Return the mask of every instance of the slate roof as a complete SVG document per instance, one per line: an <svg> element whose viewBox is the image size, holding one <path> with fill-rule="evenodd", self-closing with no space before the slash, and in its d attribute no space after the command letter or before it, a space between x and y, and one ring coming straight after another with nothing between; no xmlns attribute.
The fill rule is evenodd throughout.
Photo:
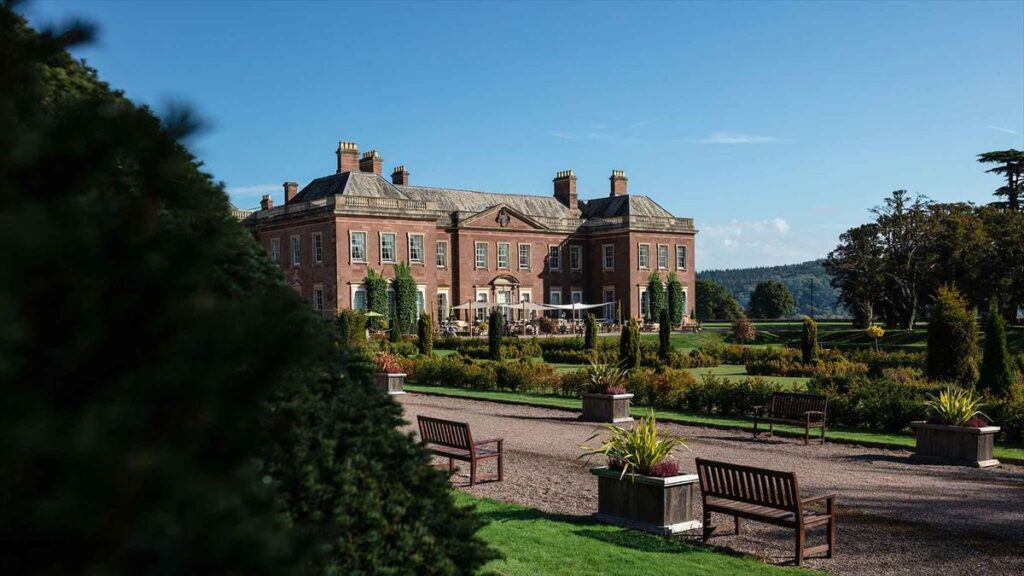
<svg viewBox="0 0 1024 576"><path fill-rule="evenodd" d="M565 206L551 195L508 194L446 188L415 186L396 186L378 174L358 172L344 172L315 179L300 190L293 202L304 202L318 199L331 195L340 195L425 201L434 203L438 211L448 214L457 212L470 214L479 212L500 204L504 204L526 216L546 218L566 218L568 214ZM648 197L631 194L626 196L608 197L580 201L580 208L583 218L606 218L633 215L663 218L675 218L669 212Z"/></svg>

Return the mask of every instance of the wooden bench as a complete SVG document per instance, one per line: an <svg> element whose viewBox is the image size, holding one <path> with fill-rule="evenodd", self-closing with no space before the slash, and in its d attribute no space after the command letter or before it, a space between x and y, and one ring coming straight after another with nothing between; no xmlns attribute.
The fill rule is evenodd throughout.
<svg viewBox="0 0 1024 576"><path fill-rule="evenodd" d="M418 415L417 417L420 436L428 451L434 454L448 458L450 472L454 472L454 460L470 462L470 486L477 482L477 463L482 460L497 458L497 481L503 481L503 439L498 438L473 441L469 424Z"/></svg>
<svg viewBox="0 0 1024 576"><path fill-rule="evenodd" d="M754 425L753 434L756 439L761 432L758 428L759 422L767 422L769 426L767 433L770 437L773 433L773 423L780 423L805 426L805 445L809 444L811 428L820 428L820 443L825 444L827 397L809 394L789 393L773 393L770 407L760 406L754 406Z"/></svg>
<svg viewBox="0 0 1024 576"><path fill-rule="evenodd" d="M802 499L795 473L762 469L706 460L698 458L696 462L703 508L703 542L707 541L715 529L711 525L711 513L716 512L733 516L737 536L741 529L741 519L745 518L794 529L796 533L795 542L795 564L801 565L805 557L824 552L827 558L833 557L835 545L836 495L830 494L813 498ZM826 544L810 547L805 547L806 529L827 524ZM808 510L807 505L825 502L825 511Z"/></svg>

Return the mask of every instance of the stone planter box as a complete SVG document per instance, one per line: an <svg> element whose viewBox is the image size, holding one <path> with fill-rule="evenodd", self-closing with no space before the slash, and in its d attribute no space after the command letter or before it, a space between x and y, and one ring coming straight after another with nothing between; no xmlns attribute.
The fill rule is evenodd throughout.
<svg viewBox="0 0 1024 576"><path fill-rule="evenodd" d="M404 373L392 374L378 373L376 376L376 384L380 389L390 395L396 395L405 394L403 387L406 376Z"/></svg>
<svg viewBox="0 0 1024 576"><path fill-rule="evenodd" d="M582 419L588 421L611 423L633 422L630 414L630 399L635 395L631 394L609 394L583 393L582 398Z"/></svg>
<svg viewBox="0 0 1024 576"><path fill-rule="evenodd" d="M665 478L626 474L620 479L621 471L598 467L590 470L598 479L599 505L595 518L605 522L664 535L670 535L701 528L701 522L695 515L694 506L699 490L697 475L679 475Z"/></svg>
<svg viewBox="0 0 1024 576"><path fill-rule="evenodd" d="M998 466L999 461L993 458L993 451L995 434L1001 429L996 426L988 426L980 428L935 424L920 421L910 423L916 437L916 444L914 458L920 460L978 467Z"/></svg>

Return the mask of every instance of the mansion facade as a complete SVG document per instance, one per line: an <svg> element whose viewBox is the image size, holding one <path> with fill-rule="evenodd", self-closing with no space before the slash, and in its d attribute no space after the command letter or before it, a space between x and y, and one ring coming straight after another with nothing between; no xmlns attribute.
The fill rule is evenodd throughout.
<svg viewBox="0 0 1024 576"><path fill-rule="evenodd" d="M436 319L449 317L452 306L471 301L506 304L532 302L548 304L605 303L594 311L606 319L640 317L647 311L646 286L651 271L666 277L671 270L677 274L685 290L685 314L689 314L695 298L694 249L695 230L692 219L675 217L648 197L628 193L625 172L612 171L608 196L584 201L577 197L577 178L570 170L556 173L551 194L545 196L507 194L410 185L410 174L403 165L395 168L389 181L382 176L383 159L373 150L360 155L355 143L342 141L337 149L337 173L315 179L300 190L295 182L284 183L284 205L275 206L271 196L264 196L259 210L243 214L243 222L250 227L272 260L281 266L287 281L325 315L345 308L364 309L367 303L363 282L370 268L393 278L393 264L408 262L419 287L418 306Z"/></svg>

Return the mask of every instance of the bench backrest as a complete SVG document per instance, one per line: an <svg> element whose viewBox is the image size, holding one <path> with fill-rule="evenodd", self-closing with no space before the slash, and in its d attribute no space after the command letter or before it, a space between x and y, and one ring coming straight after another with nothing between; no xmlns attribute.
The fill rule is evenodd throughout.
<svg viewBox="0 0 1024 576"><path fill-rule="evenodd" d="M774 393L772 397L771 408L771 412L772 416L785 418L804 418L805 412L812 411L826 412L828 397L809 394L793 393Z"/></svg>
<svg viewBox="0 0 1024 576"><path fill-rule="evenodd" d="M800 504L799 487L794 473L757 468L696 458L696 463L701 491L704 497L718 497L782 510L798 512Z"/></svg>
<svg viewBox="0 0 1024 576"><path fill-rule="evenodd" d="M469 425L465 423L418 415L417 417L421 440L425 442L453 448L459 448L472 450L473 445Z"/></svg>

